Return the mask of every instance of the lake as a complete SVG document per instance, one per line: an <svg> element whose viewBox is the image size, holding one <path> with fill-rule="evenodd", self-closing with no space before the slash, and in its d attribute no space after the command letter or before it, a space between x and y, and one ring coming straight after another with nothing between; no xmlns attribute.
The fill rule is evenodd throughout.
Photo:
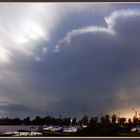
<svg viewBox="0 0 140 140"><path fill-rule="evenodd" d="M24 125L10 125L12 126L4 125L0 125L0 132L14 131L23 129L26 130L30 130L31 127L34 127L37 128L41 126L28 125L30 126Z"/></svg>

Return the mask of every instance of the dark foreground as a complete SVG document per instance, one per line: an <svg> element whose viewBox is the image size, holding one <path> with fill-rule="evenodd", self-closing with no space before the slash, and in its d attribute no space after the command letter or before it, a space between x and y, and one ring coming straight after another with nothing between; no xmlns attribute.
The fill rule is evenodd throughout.
<svg viewBox="0 0 140 140"><path fill-rule="evenodd" d="M48 126L36 127L32 127L32 132L31 130L23 129L25 130L8 131L3 133L2 131L0 134L0 136L3 137L36 137L34 136L39 137L140 137L140 134L139 127L136 128L136 132L131 130L135 130L135 128L128 127L126 124L123 126L118 125L120 124L114 124L110 123L106 124L95 123L87 126L82 127L80 126L67 126L63 127L59 126Z"/></svg>
<svg viewBox="0 0 140 140"><path fill-rule="evenodd" d="M7 130L3 132L2 133L0 129L0 136L33 136L48 137L54 136L61 137L65 136L70 137L109 137L138 137L140 136L140 117L137 117L137 115L134 116L133 119L121 117L117 117L115 114L111 116L107 115L101 116L100 118L96 117L92 117L90 118L87 116L83 116L79 121L75 118L62 118L61 116L58 118L47 116L43 118L36 116L37 117L31 120L30 117L24 118L25 119L15 118L16 119L4 118L0 119L0 127L1 129L1 125L6 126L11 125L11 129ZM13 125L18 126L16 127L24 126L24 130L23 128L16 130L14 127L12 128ZM30 126L31 125L35 126L30 130L26 129L26 126Z"/></svg>

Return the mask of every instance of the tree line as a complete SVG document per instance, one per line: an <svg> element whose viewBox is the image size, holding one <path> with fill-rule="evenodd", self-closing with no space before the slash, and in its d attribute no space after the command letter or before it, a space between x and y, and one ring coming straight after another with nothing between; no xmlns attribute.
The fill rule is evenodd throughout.
<svg viewBox="0 0 140 140"><path fill-rule="evenodd" d="M49 116L43 117L37 116L33 119L32 120L29 116L23 119L17 118L12 118L14 119L7 117L3 118L5 117L0 118L0 124L17 125L54 125L67 126L71 125L74 126L79 125L83 125L100 124L111 124L109 123L115 124L119 124L120 126L124 126L126 124L130 124L134 126L137 124L140 124L140 120L136 117L134 115L133 119L129 118L122 117L118 117L115 114L111 116L107 114L108 115L101 116L100 118L98 117L92 117L84 116L80 119L67 117L61 118L63 117L55 117Z"/></svg>
<svg viewBox="0 0 140 140"><path fill-rule="evenodd" d="M140 120L139 118L135 116L132 118L118 117L115 114L111 116L107 114L100 117L92 117L84 116L80 119L67 117L56 117L48 116L44 117L36 116L36 117L32 119L29 117L23 118L25 119L16 118L12 119L7 117L5 118L0 118L0 125L49 125L68 126L80 126L83 128L72 135L77 136L119 136L122 134L130 132L132 128L140 126ZM86 126L88 127L83 127Z"/></svg>
<svg viewBox="0 0 140 140"><path fill-rule="evenodd" d="M136 128L136 132L138 129L137 129L140 125L140 120L139 118L135 116L131 119L131 118L120 117L116 117L118 116L114 114L115 115L109 116L108 114L103 116L102 115L99 119L98 117L93 117L87 122L88 119L84 117L86 121L87 127L83 129L82 129L75 134L77 137L77 135L82 136L127 136L131 135L134 136L138 132L134 133L131 133L131 129L134 128Z"/></svg>

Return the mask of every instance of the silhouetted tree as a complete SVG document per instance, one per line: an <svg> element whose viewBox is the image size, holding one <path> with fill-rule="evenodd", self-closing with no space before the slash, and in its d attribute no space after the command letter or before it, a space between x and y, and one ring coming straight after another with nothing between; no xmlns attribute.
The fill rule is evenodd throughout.
<svg viewBox="0 0 140 140"><path fill-rule="evenodd" d="M44 119L45 121L46 126L47 125L51 125L51 121L49 120L51 120L50 116L46 116Z"/></svg>
<svg viewBox="0 0 140 140"><path fill-rule="evenodd" d="M100 120L102 124L109 124L110 122L110 117L107 113L107 115L101 117Z"/></svg>
<svg viewBox="0 0 140 140"><path fill-rule="evenodd" d="M105 124L106 121L104 116L101 116L100 120L101 124Z"/></svg>
<svg viewBox="0 0 140 140"><path fill-rule="evenodd" d="M30 117L27 117L23 119L23 123L26 125L29 125L31 122Z"/></svg>
<svg viewBox="0 0 140 140"><path fill-rule="evenodd" d="M75 125L73 126L77 125L77 121L75 117L72 121L72 125Z"/></svg>
<svg viewBox="0 0 140 140"><path fill-rule="evenodd" d="M81 120L83 125L88 125L88 116L84 116Z"/></svg>
<svg viewBox="0 0 140 140"><path fill-rule="evenodd" d="M99 117L92 117L90 120L89 124L92 125L97 124L98 118Z"/></svg>
<svg viewBox="0 0 140 140"><path fill-rule="evenodd" d="M34 125L44 125L46 123L44 118L39 117L41 116L36 116L34 120L32 121Z"/></svg>
<svg viewBox="0 0 140 140"><path fill-rule="evenodd" d="M133 122L134 126L137 126L139 121L137 117L134 116L133 118Z"/></svg>
<svg viewBox="0 0 140 140"><path fill-rule="evenodd" d="M117 116L114 114L113 113L111 120L112 118L112 123L115 124L117 120Z"/></svg>
<svg viewBox="0 0 140 140"><path fill-rule="evenodd" d="M132 125L132 121L130 117L128 120L128 124L131 125Z"/></svg>
<svg viewBox="0 0 140 140"><path fill-rule="evenodd" d="M15 125L21 125L22 124L22 120L18 118L17 118L13 119L14 126ZM28 120L29 118L28 122L29 120L28 124L32 123L31 122L29 117Z"/></svg>
<svg viewBox="0 0 140 140"><path fill-rule="evenodd" d="M110 117L107 113L107 115L105 115L105 122L106 124L110 123Z"/></svg>
<svg viewBox="0 0 140 140"><path fill-rule="evenodd" d="M121 126L125 126L124 125L126 121L126 118L122 117L120 118L118 118L118 122Z"/></svg>

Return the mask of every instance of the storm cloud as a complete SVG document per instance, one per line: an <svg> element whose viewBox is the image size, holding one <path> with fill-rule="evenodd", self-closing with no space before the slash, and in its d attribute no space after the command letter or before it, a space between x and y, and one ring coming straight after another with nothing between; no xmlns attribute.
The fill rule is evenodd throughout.
<svg viewBox="0 0 140 140"><path fill-rule="evenodd" d="M109 113L120 109L124 109L128 110L134 106L138 108L139 106L139 100L140 66L139 62L140 58L140 42L139 38L140 34L140 11L138 6L127 5L124 9L120 6L108 5L59 5L51 4L49 5L27 5L27 7L20 5L19 7L12 5L8 5L0 6L4 12L0 12L1 18L0 30L2 31L1 37L0 58L0 87L1 91L0 96L0 109L2 115L18 115L20 116L26 114L33 116L34 115L45 115L49 112L52 112L57 115L61 114L71 116L80 116L84 114L93 115L99 115L102 113ZM15 9L10 13L7 11L12 8ZM33 11L29 14L29 8ZM9 18L6 16L14 14ZM16 10L20 10L18 14Z"/></svg>

